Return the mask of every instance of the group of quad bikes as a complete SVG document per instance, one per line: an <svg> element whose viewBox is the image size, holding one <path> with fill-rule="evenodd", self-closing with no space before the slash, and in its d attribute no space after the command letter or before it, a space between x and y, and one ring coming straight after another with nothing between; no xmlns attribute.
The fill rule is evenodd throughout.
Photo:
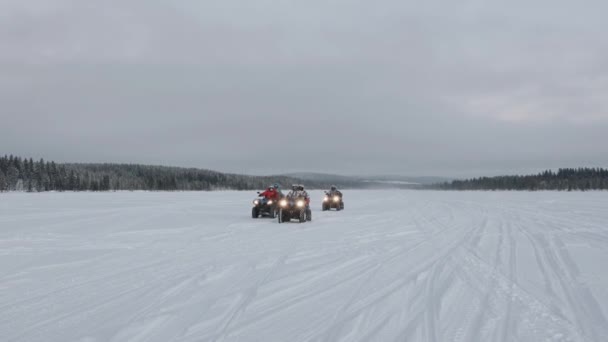
<svg viewBox="0 0 608 342"><path fill-rule="evenodd" d="M262 197L257 198L253 201L252 218L256 219L260 217L278 218L278 223L290 222L292 220L297 220L302 223L312 220L312 213L310 207L305 197L291 197L281 195L278 201ZM341 192L338 196L325 190L325 194L322 205L322 211L327 211L333 209L337 211L344 210L344 203Z"/></svg>

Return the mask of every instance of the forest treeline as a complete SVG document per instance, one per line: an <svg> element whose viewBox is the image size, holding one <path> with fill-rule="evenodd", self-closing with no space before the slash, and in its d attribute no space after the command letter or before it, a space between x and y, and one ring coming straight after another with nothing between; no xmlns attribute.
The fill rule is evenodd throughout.
<svg viewBox="0 0 608 342"><path fill-rule="evenodd" d="M180 191L203 190L246 190L263 189L271 184L278 183L285 189L296 183L305 183L296 178L284 176L253 176L224 173L202 169L130 164L63 164L41 159L36 161L31 158L25 158L9 155L0 158L0 191L26 191L31 192L54 191L102 191L125 190ZM327 188L331 185L320 182L305 181L306 186L310 188ZM341 184L347 186L355 187L357 184Z"/></svg>
<svg viewBox="0 0 608 342"><path fill-rule="evenodd" d="M598 168L561 168L556 171L548 170L535 175L527 175L484 177L462 180L456 180L435 185L433 188L448 190L527 190L531 191L542 190L553 190L570 191L577 190L581 191L596 190L604 190L608 189L608 169Z"/></svg>
<svg viewBox="0 0 608 342"><path fill-rule="evenodd" d="M54 191L99 191L132 190L167 191L226 190L248 190L263 189L270 184L278 183L285 189L289 189L291 184L305 184L308 189L327 189L331 184L326 181L303 180L289 176L254 176L224 173L202 169L132 164L83 164L61 163L6 155L0 158L0 191L26 191L31 192ZM418 188L449 190L556 190L571 191L604 190L608 189L608 169L598 168L563 168L556 171L548 170L535 175L527 175L484 177L447 182ZM350 181L344 181L337 185L342 188L379 188L387 185L367 181L363 182L354 179Z"/></svg>

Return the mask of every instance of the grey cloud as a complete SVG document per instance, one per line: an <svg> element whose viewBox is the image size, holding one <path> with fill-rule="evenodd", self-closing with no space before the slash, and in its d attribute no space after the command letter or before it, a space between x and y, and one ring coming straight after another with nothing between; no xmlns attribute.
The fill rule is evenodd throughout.
<svg viewBox="0 0 608 342"><path fill-rule="evenodd" d="M583 5L556 1L488 3L484 1L447 2L357 1L318 2L234 1L122 1L88 2L63 0L18 2L0 1L0 117L9 130L0 136L0 147L7 152L71 161L122 161L205 167L237 172L269 173L305 170L348 173L398 173L444 175L466 175L578 165L606 165L608 115L605 96L608 86L607 44L603 34L607 28L601 15L608 6L599 1ZM270 137L278 137L277 146L270 147Z"/></svg>

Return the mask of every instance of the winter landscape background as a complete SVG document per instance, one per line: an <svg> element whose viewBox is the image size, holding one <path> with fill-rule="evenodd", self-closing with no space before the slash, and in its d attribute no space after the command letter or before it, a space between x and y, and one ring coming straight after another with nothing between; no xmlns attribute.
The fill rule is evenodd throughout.
<svg viewBox="0 0 608 342"><path fill-rule="evenodd" d="M316 0L296 1L245 0L165 1L136 0L0 0L0 342L291 341L537 342L542 341L608 342L608 53L608 1L519 0L501 1ZM311 194L312 222L279 223L277 219L253 218L256 193L277 182L286 194L293 184L302 184ZM321 212L322 192L334 184L344 193L345 211Z"/></svg>

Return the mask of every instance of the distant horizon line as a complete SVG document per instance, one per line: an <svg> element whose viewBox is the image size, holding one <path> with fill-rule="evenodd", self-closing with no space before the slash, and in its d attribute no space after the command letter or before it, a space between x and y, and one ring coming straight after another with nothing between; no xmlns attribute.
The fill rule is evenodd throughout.
<svg viewBox="0 0 608 342"><path fill-rule="evenodd" d="M363 173L359 174L332 172L314 171L290 171L274 173L254 173L243 171L224 171L220 169L202 167L198 166L186 166L171 164L136 162L110 162L106 161L86 162L60 162L42 157L38 158L29 157L25 157L15 154L10 154L4 153L5 158L11 156L19 158L37 161L53 162L57 164L88 165L133 165L153 167L159 167L185 169L201 170L233 175L269 177L274 176L284 176L301 178L302 175L353 178L358 178L361 180L370 177L394 178L407 179L405 178L418 179L425 178L446 181L471 179L483 177L494 177L524 175L534 175L548 171L557 171L560 169L596 169L594 168L603 169L607 166L568 166L537 168L529 168L537 171L517 172L493 172L489 174L482 174L463 176L420 175L403 174L391 172L389 173Z"/></svg>

